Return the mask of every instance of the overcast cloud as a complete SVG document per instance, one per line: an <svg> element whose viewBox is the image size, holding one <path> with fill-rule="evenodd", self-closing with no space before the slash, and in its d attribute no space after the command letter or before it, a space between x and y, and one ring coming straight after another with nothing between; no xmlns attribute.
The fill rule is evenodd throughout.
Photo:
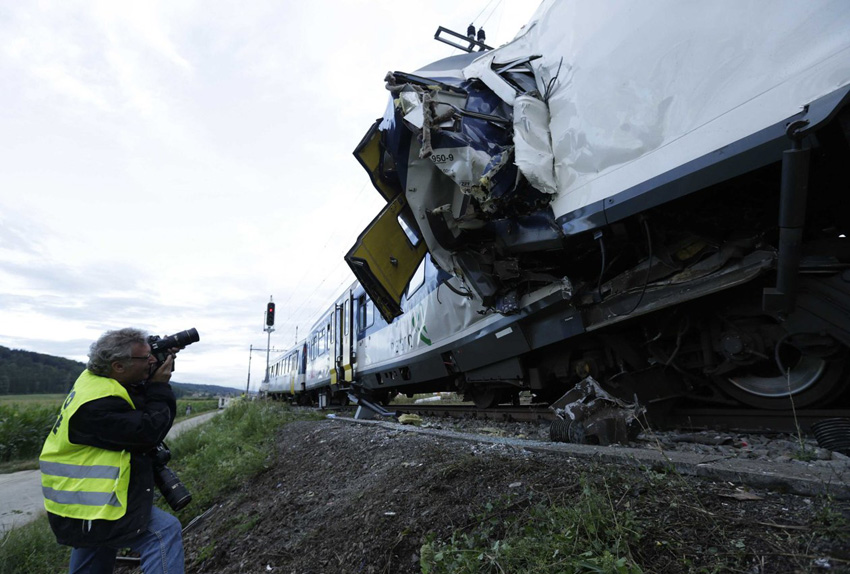
<svg viewBox="0 0 850 574"><path fill-rule="evenodd" d="M537 7L517 0L485 3L438 0L427 3L376 1L254 2L62 1L19 0L0 7L0 270L0 345L84 360L90 343L106 330L131 325L164 335L195 326L202 340L180 354L174 380L245 388L250 345L264 349L263 306L273 294L279 310L271 346L283 350L352 279L342 257L382 204L351 152L388 103L382 80L388 70L410 71L457 51L432 39L439 24L464 32L469 21L484 22L491 45L509 41ZM254 391L264 375L265 352L253 355L251 387Z"/></svg>

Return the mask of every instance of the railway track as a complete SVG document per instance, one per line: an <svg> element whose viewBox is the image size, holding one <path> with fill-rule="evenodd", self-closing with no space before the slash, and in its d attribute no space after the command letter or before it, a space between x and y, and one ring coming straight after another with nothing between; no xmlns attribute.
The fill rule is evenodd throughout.
<svg viewBox="0 0 850 574"><path fill-rule="evenodd" d="M496 407L485 409L479 409L472 405L460 405L456 404L444 405L429 404L425 405L411 404L409 405L392 405L388 408L400 413L415 414L422 416L431 416L449 418L472 418L484 420L519 422L537 422L558 420L555 414L545 405L510 406Z"/></svg>
<svg viewBox="0 0 850 574"><path fill-rule="evenodd" d="M692 408L688 409L677 409L675 413L649 412L649 424L658 429L667 430L677 428L696 429L731 430L765 433L771 432L794 433L801 432L809 434L813 423L828 418L841 418L850 416L846 409L832 409L793 411L742 409ZM472 405L407 404L409 405L392 405L387 408L398 413L416 414L422 416L449 418L470 418L482 420L513 422L541 422L558 420L557 416L545 405L506 406L484 409L479 409Z"/></svg>

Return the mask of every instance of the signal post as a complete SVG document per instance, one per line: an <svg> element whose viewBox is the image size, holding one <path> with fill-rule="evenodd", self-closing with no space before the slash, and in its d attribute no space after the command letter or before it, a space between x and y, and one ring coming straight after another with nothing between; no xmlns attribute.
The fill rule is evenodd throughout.
<svg viewBox="0 0 850 574"><path fill-rule="evenodd" d="M269 382L269 365L271 345L270 344L270 338L271 334L274 330L275 310L275 304L271 295L270 300L267 306L265 317L265 326L264 330L268 333L266 352L267 354L266 367L264 380L265 384Z"/></svg>

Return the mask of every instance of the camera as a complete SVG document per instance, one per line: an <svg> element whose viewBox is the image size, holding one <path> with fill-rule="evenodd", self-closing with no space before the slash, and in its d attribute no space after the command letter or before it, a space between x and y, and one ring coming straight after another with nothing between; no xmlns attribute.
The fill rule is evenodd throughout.
<svg viewBox="0 0 850 574"><path fill-rule="evenodd" d="M191 502L192 495L179 479L174 471L173 471L165 465L171 458L171 453L165 443L161 441L151 453L153 460L154 477L156 485L169 505L174 511L178 511L182 509Z"/></svg>
<svg viewBox="0 0 850 574"><path fill-rule="evenodd" d="M157 359L157 368L167 359L169 348L183 348L195 342L199 341L199 336L198 332L194 327L187 330L163 337L154 335L148 337L148 343L151 349L151 354Z"/></svg>

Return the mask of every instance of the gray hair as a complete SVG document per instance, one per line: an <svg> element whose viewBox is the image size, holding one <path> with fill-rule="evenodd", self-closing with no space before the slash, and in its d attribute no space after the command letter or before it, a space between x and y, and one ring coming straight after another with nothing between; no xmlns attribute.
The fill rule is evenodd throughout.
<svg viewBox="0 0 850 574"><path fill-rule="evenodd" d="M99 376L109 376L112 371L112 362L128 360L132 355L132 348L134 344L147 344L147 333L143 330L132 328L125 328L119 330L109 331L103 334L97 341L92 344L88 355L89 359L87 366L88 370Z"/></svg>

